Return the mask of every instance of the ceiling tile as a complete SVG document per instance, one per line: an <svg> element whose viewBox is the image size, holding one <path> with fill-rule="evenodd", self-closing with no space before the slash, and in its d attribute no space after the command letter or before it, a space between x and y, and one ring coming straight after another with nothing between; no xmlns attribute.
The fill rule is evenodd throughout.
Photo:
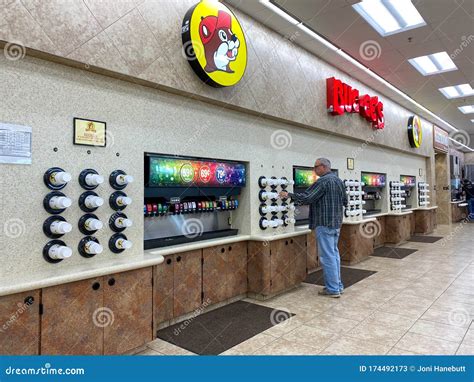
<svg viewBox="0 0 474 382"><path fill-rule="evenodd" d="M425 20L427 22L431 23L440 22L445 19L448 18L458 10L461 9L471 15L474 15L473 9L473 2L470 0L459 0L455 1L439 0L414 0L413 2L415 6Z"/></svg>

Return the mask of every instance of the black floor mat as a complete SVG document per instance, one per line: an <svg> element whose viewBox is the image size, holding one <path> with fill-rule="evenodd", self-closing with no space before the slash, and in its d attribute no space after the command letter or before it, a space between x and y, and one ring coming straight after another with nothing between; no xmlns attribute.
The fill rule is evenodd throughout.
<svg viewBox="0 0 474 382"><path fill-rule="evenodd" d="M416 249L401 248L395 247L387 247L383 246L385 247L380 247L375 249L373 255L371 256L383 257L397 259L402 259L413 253L417 251Z"/></svg>
<svg viewBox="0 0 474 382"><path fill-rule="evenodd" d="M217 355L260 333L276 324L284 321L295 314L243 301L239 301L163 329L158 331L157 337L161 339L200 355Z"/></svg>
<svg viewBox="0 0 474 382"><path fill-rule="evenodd" d="M437 241L442 239L442 237L434 236L423 236L419 235L421 236L412 236L408 241L414 242L431 243L437 242Z"/></svg>
<svg viewBox="0 0 474 382"><path fill-rule="evenodd" d="M341 279L345 289L364 279L376 273L376 271L372 271L363 269L359 269L346 267L341 267ZM324 286L324 282L323 273L322 269L319 270L308 275L305 281L307 283Z"/></svg>

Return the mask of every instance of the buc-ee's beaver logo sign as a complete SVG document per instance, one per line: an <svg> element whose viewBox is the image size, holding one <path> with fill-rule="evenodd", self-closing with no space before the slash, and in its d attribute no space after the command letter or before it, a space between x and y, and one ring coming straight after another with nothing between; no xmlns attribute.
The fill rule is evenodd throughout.
<svg viewBox="0 0 474 382"><path fill-rule="evenodd" d="M223 4L217 1L209 0L203 0L188 11L183 21L182 34L183 48L186 58L195 72L205 83L214 87L221 87L232 86L238 83L243 76L247 65L247 48L244 33L235 15Z"/></svg>

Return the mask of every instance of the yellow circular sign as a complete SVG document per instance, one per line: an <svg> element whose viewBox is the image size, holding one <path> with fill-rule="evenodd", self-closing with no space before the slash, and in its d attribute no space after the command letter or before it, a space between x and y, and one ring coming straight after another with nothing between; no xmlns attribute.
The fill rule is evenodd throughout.
<svg viewBox="0 0 474 382"><path fill-rule="evenodd" d="M244 34L241 25L230 9L220 2L211 0L202 0L187 12L183 21L182 32L183 49L188 61L195 72L205 83L215 87L224 87L236 85L243 76L247 65L247 48Z"/></svg>
<svg viewBox="0 0 474 382"><path fill-rule="evenodd" d="M411 147L418 148L421 146L422 138L422 126L420 118L417 116L411 116L408 121L408 136Z"/></svg>

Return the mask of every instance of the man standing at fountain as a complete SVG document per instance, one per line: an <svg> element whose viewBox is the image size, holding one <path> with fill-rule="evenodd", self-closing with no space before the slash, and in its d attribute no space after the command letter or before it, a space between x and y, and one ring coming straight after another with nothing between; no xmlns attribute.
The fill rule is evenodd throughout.
<svg viewBox="0 0 474 382"><path fill-rule="evenodd" d="M342 181L331 170L331 164L329 160L325 158L320 158L315 161L314 170L319 179L306 190L302 193L289 193L285 191L280 192L280 197L285 198L289 197L297 204L310 204L310 219L309 228L316 231L316 234L319 256L323 270L325 287L318 294L330 297L339 298L344 288L341 280L340 263L340 257L338 249L338 244L341 226L343 219L343 207L347 205L347 199L346 190Z"/></svg>

